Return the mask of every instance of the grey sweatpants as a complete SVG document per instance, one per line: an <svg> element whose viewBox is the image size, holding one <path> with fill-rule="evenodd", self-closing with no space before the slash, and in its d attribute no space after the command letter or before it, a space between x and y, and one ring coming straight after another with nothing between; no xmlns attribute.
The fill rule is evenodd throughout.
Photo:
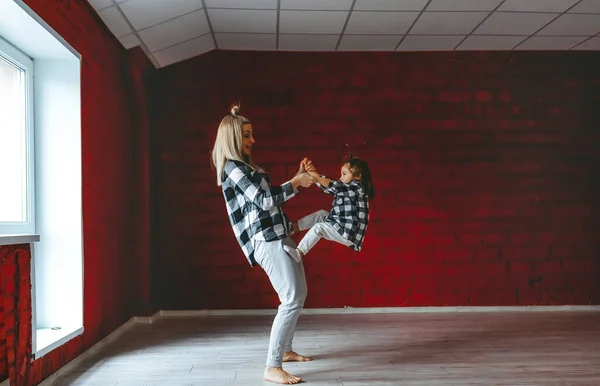
<svg viewBox="0 0 600 386"><path fill-rule="evenodd" d="M321 238L337 242L344 245L349 246L354 244L342 237L332 225L325 221L325 219L330 213L324 210L320 210L298 220L298 228L300 231L311 228L310 229L299 243L298 248L303 254L307 254L316 244Z"/></svg>
<svg viewBox="0 0 600 386"><path fill-rule="evenodd" d="M292 342L297 321L303 307L307 294L307 287L303 262L298 263L282 249L284 244L296 249L294 241L289 237L285 239L271 242L256 241L254 258L266 273L281 302L272 325L266 365L273 367L281 367L284 352L292 351Z"/></svg>

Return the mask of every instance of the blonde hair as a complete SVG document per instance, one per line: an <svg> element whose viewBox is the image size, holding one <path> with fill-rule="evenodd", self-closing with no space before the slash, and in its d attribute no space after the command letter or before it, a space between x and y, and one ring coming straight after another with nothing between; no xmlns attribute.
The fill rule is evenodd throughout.
<svg viewBox="0 0 600 386"><path fill-rule="evenodd" d="M248 119L238 114L240 106L234 105L231 109L229 114L223 118L219 126L211 157L212 163L216 171L217 186L221 186L225 165L228 160L235 160L246 163L253 167L252 160L244 156L241 149L243 137L242 126L251 122Z"/></svg>

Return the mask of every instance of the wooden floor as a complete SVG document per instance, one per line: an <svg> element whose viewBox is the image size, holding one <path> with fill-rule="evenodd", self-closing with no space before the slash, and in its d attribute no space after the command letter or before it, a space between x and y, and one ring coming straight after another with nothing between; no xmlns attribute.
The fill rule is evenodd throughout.
<svg viewBox="0 0 600 386"><path fill-rule="evenodd" d="M305 383L316 385L532 385L600 385L600 312L551 312L353 314L333 315L301 315L293 347L300 353L314 356L314 362L284 364L284 369L303 378ZM208 316L195 318L163 318L150 325L138 324L105 349L61 378L59 385L121 386L144 385L168 386L269 385L261 379L264 366L272 316Z"/></svg>

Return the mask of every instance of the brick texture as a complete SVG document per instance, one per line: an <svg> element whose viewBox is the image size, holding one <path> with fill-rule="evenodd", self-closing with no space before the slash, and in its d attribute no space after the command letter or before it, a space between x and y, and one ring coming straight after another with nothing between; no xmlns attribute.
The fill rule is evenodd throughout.
<svg viewBox="0 0 600 386"><path fill-rule="evenodd" d="M372 219L361 254L324 240L305 258L309 292L306 307L381 306L599 304L600 300L600 256L598 240L600 159L599 150L600 63L597 53L570 52L348 53L282 53L214 52L159 71L156 83L156 150L154 157L157 202L156 257L153 281L158 309L274 308L279 303L263 271L248 267L228 223L225 205L208 160L218 125L231 102L242 101L242 113L252 120L256 138L255 161L267 169L276 184L291 178L303 156L311 157L321 172L337 178L346 147L371 163L378 196L372 203ZM311 186L283 207L293 219L330 205L330 198Z"/></svg>
<svg viewBox="0 0 600 386"><path fill-rule="evenodd" d="M147 119L146 87L154 69L140 49L125 51L88 3L82 0L25 0L28 6L42 18L81 54L83 182L84 276L84 334L35 361L31 361L31 308L29 267L30 257L27 247L19 245L17 252L9 247L0 247L0 256L8 256L2 264L2 311L0 321L0 378L9 374L12 386L29 386L37 384L117 328L133 316L150 314L153 310L150 303L149 242L149 204L147 199L149 182L148 138L150 125Z"/></svg>

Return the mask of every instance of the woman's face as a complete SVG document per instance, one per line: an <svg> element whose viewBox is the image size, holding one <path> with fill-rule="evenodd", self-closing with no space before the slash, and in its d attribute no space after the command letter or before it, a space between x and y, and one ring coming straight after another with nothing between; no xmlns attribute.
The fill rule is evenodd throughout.
<svg viewBox="0 0 600 386"><path fill-rule="evenodd" d="M242 129L242 133L243 137L242 142L242 154L247 157L250 157L252 153L252 147L255 142L252 131L252 127L251 124L247 123L248 124L243 124Z"/></svg>

